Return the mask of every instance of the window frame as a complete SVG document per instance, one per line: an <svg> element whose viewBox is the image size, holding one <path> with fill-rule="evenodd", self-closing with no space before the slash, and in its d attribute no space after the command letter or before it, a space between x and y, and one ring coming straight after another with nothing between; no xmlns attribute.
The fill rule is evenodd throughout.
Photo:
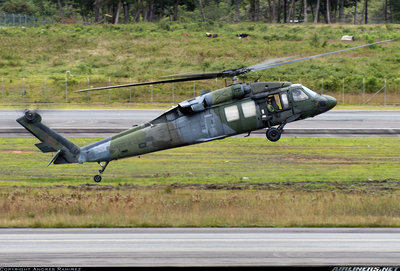
<svg viewBox="0 0 400 271"><path fill-rule="evenodd" d="M237 105L238 104L233 104L235 105L232 105L224 107L225 119L226 117L227 122L231 122L236 121L240 119L239 109Z"/></svg>
<svg viewBox="0 0 400 271"><path fill-rule="evenodd" d="M252 100L248 100L250 101L246 101L242 103L241 102L241 107L244 117L244 118L248 118L255 117L257 113L256 110L256 105L254 101Z"/></svg>
<svg viewBox="0 0 400 271"><path fill-rule="evenodd" d="M298 87L296 88L295 88L291 90L291 94L293 102L300 102L305 101L310 99L310 96L308 95L307 94L302 88ZM297 96L294 96L294 91L298 91L304 95ZM297 97L299 98L294 98Z"/></svg>
<svg viewBox="0 0 400 271"><path fill-rule="evenodd" d="M280 98L281 102L282 110L286 110L286 109L290 108L289 97L287 92L286 91L282 93L280 93ZM285 101L283 98L285 95Z"/></svg>

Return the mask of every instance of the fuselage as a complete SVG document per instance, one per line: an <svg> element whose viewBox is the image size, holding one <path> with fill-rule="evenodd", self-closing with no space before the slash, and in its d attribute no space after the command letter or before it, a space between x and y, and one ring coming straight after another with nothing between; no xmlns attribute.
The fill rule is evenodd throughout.
<svg viewBox="0 0 400 271"><path fill-rule="evenodd" d="M147 123L137 126L108 138L81 148L78 163L109 161L122 158L141 155L146 153L219 139L260 129L307 118L326 112L336 105L336 101L333 97L318 94L301 85L288 82L258 82L249 84L236 84L210 92L206 92L195 98L180 103L153 120Z"/></svg>

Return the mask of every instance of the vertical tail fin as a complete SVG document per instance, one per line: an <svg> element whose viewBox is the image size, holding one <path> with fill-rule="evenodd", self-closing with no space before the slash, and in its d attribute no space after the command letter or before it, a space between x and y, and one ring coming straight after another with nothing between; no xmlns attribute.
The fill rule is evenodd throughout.
<svg viewBox="0 0 400 271"><path fill-rule="evenodd" d="M53 161L55 165L56 164L61 164L78 162L80 152L80 148L56 132L45 125L41 123L42 118L38 113L31 111L27 110L22 117L18 118L16 121L25 128L33 135L42 142L34 145L44 153L51 152L56 152L49 164L50 165Z"/></svg>

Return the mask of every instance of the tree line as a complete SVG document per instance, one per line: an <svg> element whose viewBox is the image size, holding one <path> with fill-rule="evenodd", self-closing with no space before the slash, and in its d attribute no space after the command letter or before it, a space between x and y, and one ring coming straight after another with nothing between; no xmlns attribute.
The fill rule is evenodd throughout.
<svg viewBox="0 0 400 271"><path fill-rule="evenodd" d="M0 11L8 13L14 13L41 16L48 16L65 23L81 21L87 24L92 23L97 24L101 23L126 24L144 21L150 22L164 20L176 21L187 20L207 21L212 20L222 20L231 22L250 21L262 21L278 23L296 23L300 22L323 23L343 23L366 24L373 22L378 23L394 23L400 21L400 1L396 0L0 0Z"/></svg>

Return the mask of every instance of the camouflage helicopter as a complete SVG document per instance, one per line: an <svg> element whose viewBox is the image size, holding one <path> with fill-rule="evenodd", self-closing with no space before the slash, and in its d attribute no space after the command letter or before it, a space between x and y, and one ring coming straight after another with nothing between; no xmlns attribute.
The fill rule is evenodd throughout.
<svg viewBox="0 0 400 271"><path fill-rule="evenodd" d="M289 82L263 82L241 83L237 82L237 76L250 72L268 69L297 62L391 41L387 40L322 54L296 59L289 57L272 60L248 67L232 69L214 73L194 73L173 75L171 79L79 90L77 92L146 85L178 82L208 79L220 77L230 77L234 80L231 85L212 91L206 90L202 91L200 96L182 102L168 110L156 118L148 122L86 146L79 147L41 123L41 116L36 112L28 110L17 121L42 142L35 145L44 153L56 152L48 164L96 162L101 166L99 174L94 176L94 182L101 182L102 175L110 161L157 151L220 139L244 133L250 134L253 130L266 128L266 137L273 142L279 140L286 124L321 114L335 107L337 103L336 99L330 96L319 94L303 85Z"/></svg>

